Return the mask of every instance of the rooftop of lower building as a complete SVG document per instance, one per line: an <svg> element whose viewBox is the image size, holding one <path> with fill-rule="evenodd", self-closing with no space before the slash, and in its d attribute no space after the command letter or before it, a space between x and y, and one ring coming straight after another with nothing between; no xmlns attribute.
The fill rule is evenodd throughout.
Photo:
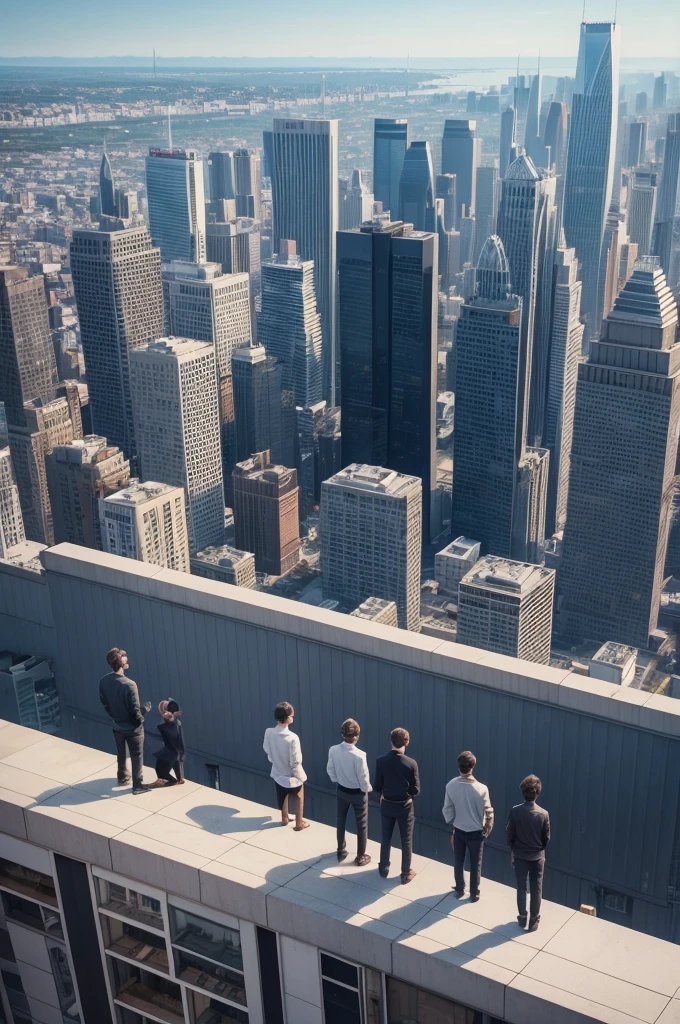
<svg viewBox="0 0 680 1024"><path fill-rule="evenodd" d="M396 870L385 880L377 872L378 847L369 841L370 864L361 868L337 861L335 829L315 821L302 833L281 826L274 808L193 783L150 791L138 797L117 784L114 752L103 752L0 720L0 834L19 839L271 929L453 999L513 1024L600 1021L610 1024L675 1024L680 1018L680 947L544 900L538 932L521 931L516 922L515 889L484 879L479 903L455 898L452 866L414 855L415 880L404 887ZM147 767L145 781L156 777Z"/></svg>
<svg viewBox="0 0 680 1024"><path fill-rule="evenodd" d="M324 482L323 486L338 485L364 491L388 494L392 496L403 496L415 485L422 486L419 478L402 474L396 471L377 466L360 464L351 464Z"/></svg>
<svg viewBox="0 0 680 1024"><path fill-rule="evenodd" d="M492 555L486 555L477 562L461 580L462 585L474 586L484 590L496 591L500 593L510 593L523 596L527 594L549 576L554 576L554 570L530 563L526 563Z"/></svg>

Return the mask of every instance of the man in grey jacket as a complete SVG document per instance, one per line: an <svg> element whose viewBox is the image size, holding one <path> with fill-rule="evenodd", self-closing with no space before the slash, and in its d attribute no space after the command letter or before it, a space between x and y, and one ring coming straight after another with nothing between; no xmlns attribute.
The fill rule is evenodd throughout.
<svg viewBox="0 0 680 1024"><path fill-rule="evenodd" d="M148 788L143 782L144 715L152 708L150 703L140 706L139 694L136 682L126 676L125 671L129 666L126 652L118 648L112 648L105 657L112 671L101 678L99 685L99 698L108 715L113 721L113 733L117 751L118 763L118 785L126 785L130 780L126 763L126 746L131 759L133 791L135 795L146 792Z"/></svg>
<svg viewBox="0 0 680 1024"><path fill-rule="evenodd" d="M529 879L530 897L529 931L536 931L539 924L545 856L545 850L550 839L550 821L548 812L536 803L542 789L541 780L534 774L525 778L519 786L525 801L511 809L506 826L506 837L511 850L511 860L514 867L517 885L518 924L525 929L527 922L527 875Z"/></svg>
<svg viewBox="0 0 680 1024"><path fill-rule="evenodd" d="M454 857L455 890L458 898L464 898L465 892L464 865L466 852L469 852L470 870L470 902L478 902L484 841L492 830L494 817L487 787L475 779L472 773L477 760L471 751L463 751L457 758L460 775L447 782L443 814L447 823L453 826L451 841Z"/></svg>

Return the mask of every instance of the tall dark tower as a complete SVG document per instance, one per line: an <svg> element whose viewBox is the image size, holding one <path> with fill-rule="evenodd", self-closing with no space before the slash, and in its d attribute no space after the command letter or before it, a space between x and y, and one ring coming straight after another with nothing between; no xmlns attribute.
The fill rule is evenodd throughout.
<svg viewBox="0 0 680 1024"><path fill-rule="evenodd" d="M416 230L423 231L427 229L428 211L433 208L434 196L433 167L429 143L415 140L406 151L399 184L399 218L406 223L412 223Z"/></svg>
<svg viewBox="0 0 680 1024"><path fill-rule="evenodd" d="M4 404L8 427L23 427L25 423L24 403L39 399L45 404L53 399L58 378L49 325L43 277L39 275L29 278L27 268L5 266L0 268L0 399Z"/></svg>
<svg viewBox="0 0 680 1024"><path fill-rule="evenodd" d="M114 217L117 216L116 200L116 193L111 165L105 147L100 165L99 180L100 204L101 215Z"/></svg>

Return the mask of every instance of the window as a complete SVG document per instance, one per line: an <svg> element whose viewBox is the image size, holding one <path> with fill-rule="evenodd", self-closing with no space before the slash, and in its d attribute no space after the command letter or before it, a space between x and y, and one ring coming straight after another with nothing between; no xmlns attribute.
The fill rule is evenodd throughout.
<svg viewBox="0 0 680 1024"><path fill-rule="evenodd" d="M111 957L110 964L114 997L117 1004L135 1010L143 1016L146 1013L169 1024L184 1024L184 1014L180 987L156 975L120 960Z"/></svg>
<svg viewBox="0 0 680 1024"><path fill-rule="evenodd" d="M440 1024L445 1021L449 1024L482 1024L483 1017L482 1013L388 976L386 980L387 1000L387 1014L390 1024L411 1024L414 1020L420 1024Z"/></svg>
<svg viewBox="0 0 680 1024"><path fill-rule="evenodd" d="M324 953L320 953L324 1018L325 1024L362 1024L359 967Z"/></svg>
<svg viewBox="0 0 680 1024"><path fill-rule="evenodd" d="M95 876L98 904L101 909L120 916L132 919L148 927L163 931L164 927L160 900L132 889L118 883L110 882L101 877Z"/></svg>
<svg viewBox="0 0 680 1024"><path fill-rule="evenodd" d="M165 939L157 935L111 917L102 915L101 920L105 948L118 955L145 965L165 973L169 973L167 949Z"/></svg>
<svg viewBox="0 0 680 1024"><path fill-rule="evenodd" d="M63 938L63 931L60 913L50 908L41 906L37 903L5 891L2 895L2 902L6 918L31 927L56 937Z"/></svg>
<svg viewBox="0 0 680 1024"><path fill-rule="evenodd" d="M41 901L55 907L58 905L54 883L50 876L4 859L0 857L0 886L7 888Z"/></svg>

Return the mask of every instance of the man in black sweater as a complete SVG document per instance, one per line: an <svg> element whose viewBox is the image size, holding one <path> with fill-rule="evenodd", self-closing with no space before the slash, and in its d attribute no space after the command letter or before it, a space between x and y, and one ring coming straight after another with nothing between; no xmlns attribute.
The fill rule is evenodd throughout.
<svg viewBox="0 0 680 1024"><path fill-rule="evenodd" d="M404 755L410 740L409 732L401 727L391 731L391 751L377 760L374 788L380 795L380 804L382 820L382 837L379 868L381 877L387 877L389 872L391 840L395 824L398 822L402 849L401 882L406 885L416 874L411 868L414 815L413 800L420 792L418 766L415 760Z"/></svg>
<svg viewBox="0 0 680 1024"><path fill-rule="evenodd" d="M125 670L129 665L126 652L118 648L112 648L105 657L112 671L101 678L99 685L99 698L108 715L113 721L113 733L117 751L118 763L118 785L126 785L130 780L126 763L126 745L131 757L133 794L145 793L148 789L143 782L144 715L152 708L150 703L140 706L137 684L131 679L125 676Z"/></svg>
<svg viewBox="0 0 680 1024"><path fill-rule="evenodd" d="M527 922L526 895L528 875L530 891L530 908L529 931L536 931L539 923L546 847L550 839L550 822L548 812L536 803L542 789L541 779L534 775L529 775L519 784L525 802L512 807L506 826L507 841L511 849L511 860L514 867L517 885L518 924L525 929Z"/></svg>

